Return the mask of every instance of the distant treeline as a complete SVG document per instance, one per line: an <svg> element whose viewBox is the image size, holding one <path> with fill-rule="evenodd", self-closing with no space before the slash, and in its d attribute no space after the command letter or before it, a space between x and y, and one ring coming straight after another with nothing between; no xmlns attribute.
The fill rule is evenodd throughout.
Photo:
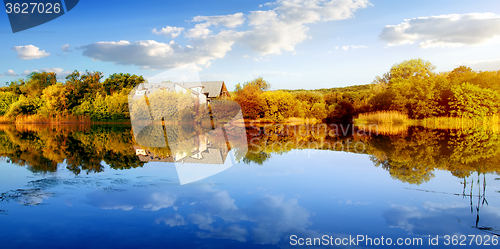
<svg viewBox="0 0 500 249"><path fill-rule="evenodd" d="M290 117L313 118L327 122L351 122L353 117L361 113L384 111L397 111L407 115L412 119L421 119L433 117L454 117L483 119L498 114L500 106L500 71L474 71L468 67L462 66L456 68L450 72L434 72L435 67L430 62L419 59L412 59L394 65L390 70L381 77L376 77L372 84L347 87L313 90L289 90L267 91L271 86L261 78L237 86L233 99L240 103L245 117L251 119L265 118L275 121L282 121Z"/></svg>
<svg viewBox="0 0 500 249"><path fill-rule="evenodd" d="M465 66L460 66L449 72L434 72L435 68L430 62L419 59L412 59L396 64L381 77L377 76L371 84L337 88L310 90L280 90L270 91L270 84L261 78L236 86L231 98L240 104L245 118L280 122L292 117L311 118L325 122L351 122L354 117L361 113L384 111L395 111L403 113L412 119L422 119L432 117L453 117L483 119L498 114L500 106L500 71L475 71ZM111 75L103 81L103 74L99 72L91 72L81 73L76 71L66 77L66 82L58 82L54 72L33 72L25 79L9 82L8 86L0 88L0 120L13 121L28 117L48 118L73 116L86 118L96 121L121 121L130 119L128 104L128 93L137 85L145 81L142 76L119 73Z"/></svg>

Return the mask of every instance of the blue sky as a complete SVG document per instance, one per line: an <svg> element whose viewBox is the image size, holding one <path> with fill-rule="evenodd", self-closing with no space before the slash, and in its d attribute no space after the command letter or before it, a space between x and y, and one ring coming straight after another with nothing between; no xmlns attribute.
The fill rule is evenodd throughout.
<svg viewBox="0 0 500 249"><path fill-rule="evenodd" d="M58 73L60 82L71 71L102 71L106 78L109 74L123 72L150 77L169 69L192 63L196 63L201 80L224 80L231 91L238 84L261 76L270 82L274 89L311 89L335 87L370 83L376 76L388 71L393 64L409 59L418 58L428 60L437 66L437 71L448 71L460 65L466 65L476 70L500 70L500 12L500 2L493 0L475 1L453 0L415 1L383 0L306 0L250 1L125 1L82 1L71 11L52 21L34 28L13 34L6 13L0 16L0 82L9 82L23 77L31 71L54 71Z"/></svg>

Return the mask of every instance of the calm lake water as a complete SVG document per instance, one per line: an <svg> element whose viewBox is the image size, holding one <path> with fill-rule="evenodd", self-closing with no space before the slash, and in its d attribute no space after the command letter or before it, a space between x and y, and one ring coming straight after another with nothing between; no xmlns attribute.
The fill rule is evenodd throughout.
<svg viewBox="0 0 500 249"><path fill-rule="evenodd" d="M372 248L411 242L424 244L415 247L428 247L431 242L445 248L462 243L469 247L494 248L500 232L500 134L497 130L482 127L459 130L433 130L420 127L358 128L330 125L318 126L272 126L243 129L248 144L218 142L212 137L187 136L195 139L196 149L186 146L176 151L169 142L169 148L150 148L138 145L130 126L76 126L8 126L0 127L0 223L1 248L258 248L295 247L309 238L321 248L326 242L343 247ZM231 130L224 132L225 140L231 140Z"/></svg>

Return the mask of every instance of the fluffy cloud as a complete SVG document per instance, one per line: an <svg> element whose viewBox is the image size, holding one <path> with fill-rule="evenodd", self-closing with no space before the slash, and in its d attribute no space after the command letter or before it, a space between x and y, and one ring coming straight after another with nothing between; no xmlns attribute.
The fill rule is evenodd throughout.
<svg viewBox="0 0 500 249"><path fill-rule="evenodd" d="M0 73L0 78L2 78L6 76L11 77L13 77L20 76L16 73L11 69L10 69L5 72L1 74Z"/></svg>
<svg viewBox="0 0 500 249"><path fill-rule="evenodd" d="M468 45L477 45L485 43L500 35L500 16L490 13L472 13L468 14L455 14L435 16L423 17L408 19L397 25L388 25L384 28L379 36L381 40L388 42L389 45L411 44L420 41L419 46L423 48L436 47L458 47Z"/></svg>
<svg viewBox="0 0 500 249"><path fill-rule="evenodd" d="M313 23L321 21L344 20L353 17L354 13L357 9L368 7L370 4L368 0L332 0L328 1L322 0L279 0L273 4L278 6L276 10L282 13L281 18L284 21L288 23Z"/></svg>
<svg viewBox="0 0 500 249"><path fill-rule="evenodd" d="M64 44L66 45L61 46L61 50L64 52L72 52L71 48L70 50L70 45L68 44Z"/></svg>
<svg viewBox="0 0 500 249"><path fill-rule="evenodd" d="M33 45L28 45L24 46L16 46L11 49L17 52L18 52L17 58L27 60L34 59L38 59L43 57L47 57L51 54L44 51L46 50L41 50L37 47Z"/></svg>
<svg viewBox="0 0 500 249"><path fill-rule="evenodd" d="M23 71L22 75L24 76L28 75L33 72L55 72L58 79L63 79L68 75L72 73L71 71L64 71L64 69L60 68L41 68L41 70L27 70Z"/></svg>
<svg viewBox="0 0 500 249"><path fill-rule="evenodd" d="M324 21L341 20L351 18L356 10L362 8L366 8L370 3L366 0L333 0L329 1L315 0L308 1L302 0L281 0L270 5L277 5L276 9L265 11L254 11L249 14L249 24L252 28L246 32L242 39L242 43L246 44L255 51L265 54L280 54L282 50L287 51L293 51L296 45L302 42L308 38L307 31L310 29L304 25Z"/></svg>
<svg viewBox="0 0 500 249"><path fill-rule="evenodd" d="M253 50L265 55L266 54L280 54L282 50L289 51L293 51L295 47L298 43L302 42L308 38L306 33L309 29L301 23L288 23L282 20L281 19L276 11L272 10L268 11L253 11L249 16L249 24L253 28L245 32L241 42L248 46Z"/></svg>
<svg viewBox="0 0 500 249"><path fill-rule="evenodd" d="M342 46L342 49L346 51L350 49L353 50L360 48L367 48L367 46L361 45L350 45L346 46Z"/></svg>
<svg viewBox="0 0 500 249"><path fill-rule="evenodd" d="M496 59L498 60L492 60L472 61L464 62L457 64L454 65L457 67L463 65L468 66L474 70L489 71L496 71L500 70L500 60Z"/></svg>
<svg viewBox="0 0 500 249"><path fill-rule="evenodd" d="M177 214L174 214L176 215L172 218L158 218L156 221L157 224L165 223L163 224L168 225L171 227L178 226L182 226L187 225L187 223L181 215Z"/></svg>
<svg viewBox="0 0 500 249"><path fill-rule="evenodd" d="M164 35L168 37L174 38L180 35L184 28L180 27L175 27L167 26L164 28L162 28L159 32L156 28L152 30L152 33L155 34Z"/></svg>
<svg viewBox="0 0 500 249"><path fill-rule="evenodd" d="M186 34L186 37L189 38L205 38L213 32L209 29L208 28L210 25L210 23L198 23L200 24L196 24L194 28L188 30Z"/></svg>
<svg viewBox="0 0 500 249"><path fill-rule="evenodd" d="M421 207L413 206L392 205L389 209L384 211L382 216L386 222L390 227L403 229L409 233L422 236L426 236L430 234L436 235L457 234L466 234L475 224L477 214L471 213L471 207L465 203L461 202L450 202L444 203L440 203L424 202ZM481 210L481 225L484 227L494 227L498 222L500 216L493 210L485 205ZM457 217L461 218L457 220Z"/></svg>
<svg viewBox="0 0 500 249"><path fill-rule="evenodd" d="M189 45L183 47L173 42L167 43L163 43L152 40L132 42L126 41L112 42L99 42L80 47L83 51L83 55L93 59L108 62L113 62L119 65L135 65L143 68L160 69L167 69L191 63L208 66L211 59L223 58L227 52L231 50L231 47L234 43L235 34L231 31L223 31L216 35L208 37L201 41L194 41L193 46Z"/></svg>
<svg viewBox="0 0 500 249"><path fill-rule="evenodd" d="M231 15L209 16L197 16L192 19L193 22L205 22L210 24L211 25L220 25L225 26L229 28L234 28L243 24L245 20L243 13L238 13Z"/></svg>
<svg viewBox="0 0 500 249"><path fill-rule="evenodd" d="M298 199L292 199L286 200L280 196L274 196L268 195L256 201L255 205L252 210L252 215L249 215L252 219L258 225L253 228L253 235L256 242L260 244L277 244L282 240L284 235L293 234L299 234L310 233L313 231L307 231L307 227L311 226L312 224L309 220L311 213L298 205Z"/></svg>
<svg viewBox="0 0 500 249"><path fill-rule="evenodd" d="M196 16L190 21L194 22L198 22L194 28L188 30L186 34L186 38L205 38L213 32L207 28L213 25L218 26L222 25L230 28L234 28L243 24L245 19L243 13L238 13L231 15L209 16Z"/></svg>
<svg viewBox="0 0 500 249"><path fill-rule="evenodd" d="M8 69L10 70L6 70L8 71L3 74L6 76L13 77L20 76L11 69Z"/></svg>
<svg viewBox="0 0 500 249"><path fill-rule="evenodd" d="M199 65L209 66L211 60L223 58L235 43L240 43L263 55L270 54L279 54L283 51L294 51L296 45L309 38L306 32L310 29L305 25L313 23L351 18L356 10L366 7L370 5L368 0L280 0L267 5L275 8L265 11L251 11L246 17L243 13L215 16L196 16L191 21L196 23L193 28L184 31L184 37L190 38L190 45L182 46L174 42L164 43L152 40L129 42L131 41L103 41L80 47L83 51L83 55L96 60L111 62L121 65L136 65L143 68L160 69L167 69L190 63L195 63ZM166 26L159 31L154 28L153 33L166 35L173 38L181 35L184 28ZM247 25L237 31L233 29L244 25L247 19Z"/></svg>

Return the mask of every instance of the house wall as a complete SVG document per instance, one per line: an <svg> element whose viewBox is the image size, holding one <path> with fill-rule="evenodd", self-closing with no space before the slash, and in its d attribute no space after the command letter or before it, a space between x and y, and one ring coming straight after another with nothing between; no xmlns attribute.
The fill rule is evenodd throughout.
<svg viewBox="0 0 500 249"><path fill-rule="evenodd" d="M186 93L187 89L183 87L176 84L175 85L175 92L180 93L178 92Z"/></svg>

